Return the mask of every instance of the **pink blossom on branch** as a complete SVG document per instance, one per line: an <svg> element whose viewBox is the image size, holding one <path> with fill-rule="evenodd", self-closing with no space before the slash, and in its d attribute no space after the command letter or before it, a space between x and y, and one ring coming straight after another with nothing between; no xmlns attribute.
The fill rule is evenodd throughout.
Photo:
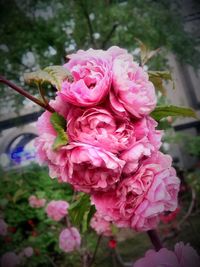
<svg viewBox="0 0 200 267"><path fill-rule="evenodd" d="M75 80L71 83L67 81L63 82L61 91L59 94L63 100L69 103L73 104L77 106L87 106L85 107L93 106L101 102L108 93L111 85L112 77L112 70L111 72L112 64L112 59L109 54L102 50L96 50L90 49L86 51L80 50L75 54L69 55L69 62L65 66L70 70Z"/></svg>
<svg viewBox="0 0 200 267"><path fill-rule="evenodd" d="M67 153L66 156L66 167L62 168L61 177L62 180L71 184L76 190L81 191L88 193L95 191L106 191L110 188L115 187L120 178L121 173L125 162L117 158L117 156L112 153L102 149L89 145L81 143L72 142L70 145L66 146Z"/></svg>
<svg viewBox="0 0 200 267"><path fill-rule="evenodd" d="M68 123L67 126L67 132L70 139L72 141L80 142L103 148L104 149L111 152L116 153L130 147L131 143L135 141L134 132L134 124L130 120L122 119L118 119L112 112L107 109L100 107L96 107L94 108L89 108L85 110L78 108L71 109L67 118Z"/></svg>
<svg viewBox="0 0 200 267"><path fill-rule="evenodd" d="M176 175L174 170L171 166L171 158L159 152L154 154L143 162L138 170L132 175L122 180L115 190L111 190L102 194L97 193L92 195L92 203L95 204L97 210L106 220L114 222L118 227L131 227L138 231L146 231L155 228L159 220L159 215L164 211L172 211L176 209L177 205L177 198L180 182Z"/></svg>
<svg viewBox="0 0 200 267"><path fill-rule="evenodd" d="M66 133L70 142L54 151L52 146L58 134L52 126L50 120L50 112L45 112L38 121L39 136L36 140L37 153L40 163L48 165L50 177L57 178L59 182L65 182L71 184L75 190L91 194L99 216L107 221L111 221L120 227L130 227L138 231L145 231L156 227L160 214L166 211L174 211L177 206L177 196L179 189L179 180L176 176L175 170L171 167L171 158L159 152L161 144L162 131L156 129L157 123L150 115L156 105L155 89L150 81L147 73L134 61L132 56L124 49L114 46L106 51L90 49L86 51L80 50L75 54L69 55L69 62L65 65L70 71L74 78L74 82L64 81L62 87L55 100L50 101L53 107L66 121Z"/></svg>
<svg viewBox="0 0 200 267"><path fill-rule="evenodd" d="M68 202L60 200L54 200L50 202L49 202L46 208L46 212L48 216L48 217L55 221L59 221L68 214L68 208L69 206Z"/></svg>
<svg viewBox="0 0 200 267"><path fill-rule="evenodd" d="M114 111L118 114L124 115L128 111L132 115L137 118L141 118L149 114L155 108L156 104L156 99L155 90L153 84L149 81L148 74L135 62L130 54L121 54L114 59L112 71L113 73L113 89L111 92L110 103Z"/></svg>
<svg viewBox="0 0 200 267"><path fill-rule="evenodd" d="M200 265L200 258L195 250L188 244L184 245L183 242L182 242L175 244L175 248L174 252L164 248L161 249L157 252L153 250L150 250L146 252L145 257L136 261L133 267L158 267L162 266L171 267L199 267Z"/></svg>
<svg viewBox="0 0 200 267"><path fill-rule="evenodd" d="M67 253L79 249L81 242L81 237L79 231L74 227L70 227L72 228L67 228L63 230L60 234L59 239L59 245L60 249Z"/></svg>

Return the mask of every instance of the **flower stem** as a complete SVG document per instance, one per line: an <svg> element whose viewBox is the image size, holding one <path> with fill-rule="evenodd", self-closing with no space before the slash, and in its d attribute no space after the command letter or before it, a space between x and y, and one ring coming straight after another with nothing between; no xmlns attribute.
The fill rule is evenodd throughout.
<svg viewBox="0 0 200 267"><path fill-rule="evenodd" d="M156 230L150 230L148 231L147 232L147 233L150 239L156 250L157 251L158 251L163 247L160 239L158 235Z"/></svg>
<svg viewBox="0 0 200 267"><path fill-rule="evenodd" d="M91 267L93 264L95 260L96 255L98 250L99 245L102 238L102 235L99 235L96 245L92 258L90 262L89 267Z"/></svg>
<svg viewBox="0 0 200 267"><path fill-rule="evenodd" d="M55 111L51 106L50 107L48 103L44 103L40 100L36 98L20 87L16 85L2 76L0 76L0 83L6 84L8 86L19 93L38 105L47 110L50 112L55 112Z"/></svg>

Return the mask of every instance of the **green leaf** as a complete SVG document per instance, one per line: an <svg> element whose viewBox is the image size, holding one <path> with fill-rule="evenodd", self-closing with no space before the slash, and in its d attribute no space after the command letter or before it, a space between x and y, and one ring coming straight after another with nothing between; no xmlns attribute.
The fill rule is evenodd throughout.
<svg viewBox="0 0 200 267"><path fill-rule="evenodd" d="M141 53L140 51L141 63L142 67L143 66L153 57L160 51L160 48L156 49L157 50L152 50L150 51L149 49L140 39L136 38L134 39L138 42Z"/></svg>
<svg viewBox="0 0 200 267"><path fill-rule="evenodd" d="M155 88L159 91L164 95L166 95L166 89L163 83L165 81L170 81L168 80L172 81L172 77L170 72L166 71L148 71L149 76L149 80L154 84ZM174 88L174 81L173 83L173 90Z"/></svg>
<svg viewBox="0 0 200 267"><path fill-rule="evenodd" d="M61 85L63 81L67 80L71 82L73 81L73 77L71 73L64 67L55 65L56 66L51 66L47 67L42 70L39 70L35 72L27 73L24 74L24 79L27 84L35 84L38 86L40 86L45 83L48 83L57 88L57 90L61 90Z"/></svg>
<svg viewBox="0 0 200 267"><path fill-rule="evenodd" d="M20 188L20 189L16 191L12 199L15 204L27 191L23 189Z"/></svg>
<svg viewBox="0 0 200 267"><path fill-rule="evenodd" d="M55 140L53 145L53 149L55 150L68 143L68 137L66 131L66 120L59 114L55 112L51 116L51 120L50 118L51 123L57 134L57 136Z"/></svg>
<svg viewBox="0 0 200 267"><path fill-rule="evenodd" d="M181 107L170 105L166 106L157 106L154 111L150 114L154 119L158 121L169 116L173 116L190 117L197 118L195 111L193 109L185 107Z"/></svg>
<svg viewBox="0 0 200 267"><path fill-rule="evenodd" d="M78 195L80 196L79 197L78 200L71 204L69 210L68 210L70 218L71 223L79 227L82 227L82 231L84 232L88 229L88 225L91 218L94 213L94 207L92 207L90 203L90 199L89 195L82 193Z"/></svg>
<svg viewBox="0 0 200 267"><path fill-rule="evenodd" d="M88 211L86 211L83 218L82 227L82 232L85 233L88 229L88 227L90 223L90 221L96 211L96 209L94 205L91 205Z"/></svg>

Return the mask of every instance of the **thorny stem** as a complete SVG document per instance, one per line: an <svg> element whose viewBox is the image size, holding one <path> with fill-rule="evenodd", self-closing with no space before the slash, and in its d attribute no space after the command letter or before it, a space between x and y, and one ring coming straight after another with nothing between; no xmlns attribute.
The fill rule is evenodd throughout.
<svg viewBox="0 0 200 267"><path fill-rule="evenodd" d="M47 110L50 112L55 112L55 111L51 106L50 107L48 103L44 103L40 100L36 98L20 87L16 85L2 76L0 76L0 83L6 84L8 86L19 93L38 105Z"/></svg>
<svg viewBox="0 0 200 267"><path fill-rule="evenodd" d="M88 267L91 267L93 264L94 263L98 248L99 248L99 245L102 238L102 235L99 235L96 245L92 258Z"/></svg>
<svg viewBox="0 0 200 267"><path fill-rule="evenodd" d="M147 232L147 233L150 239L156 250L157 251L158 251L163 247L160 239L156 231L157 230L150 230L148 231Z"/></svg>

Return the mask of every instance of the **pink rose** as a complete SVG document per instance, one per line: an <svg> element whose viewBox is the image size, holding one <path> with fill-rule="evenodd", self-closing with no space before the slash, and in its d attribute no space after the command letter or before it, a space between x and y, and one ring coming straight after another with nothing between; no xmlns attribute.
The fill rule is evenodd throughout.
<svg viewBox="0 0 200 267"><path fill-rule="evenodd" d="M6 223L3 219L0 219L0 236L6 236L7 234L7 227L8 227Z"/></svg>
<svg viewBox="0 0 200 267"><path fill-rule="evenodd" d="M52 200L54 201L49 202L46 208L46 212L49 218L50 218L55 221L59 221L68 214L68 209L69 205L68 202L60 200L56 201L57 200Z"/></svg>
<svg viewBox="0 0 200 267"><path fill-rule="evenodd" d="M70 227L72 228L67 228L63 230L60 234L59 239L59 245L60 249L64 251L65 252L71 252L75 250L79 249L81 242L81 237L79 231L74 227Z"/></svg>
<svg viewBox="0 0 200 267"><path fill-rule="evenodd" d="M159 149L161 145L162 131L158 130L155 129L158 125L156 121L150 117L147 116L140 120L134 123L134 132L135 142L132 142L132 145L120 155L120 159L126 161L125 168L124 166L123 173L128 174L132 173L138 168L139 162L142 158L147 157L149 157L153 152L158 150Z"/></svg>
<svg viewBox="0 0 200 267"><path fill-rule="evenodd" d="M67 154L66 167L62 168L61 177L62 181L67 182L73 185L76 190L82 191L87 193L91 192L95 190L107 190L115 186L119 179L125 162L119 159L113 154L105 150L90 145L79 143L72 142L70 145L66 146Z"/></svg>
<svg viewBox="0 0 200 267"><path fill-rule="evenodd" d="M18 265L19 265L20 261L19 257L13 252L8 252L4 254L1 258L1 267L14 267Z"/></svg>
<svg viewBox="0 0 200 267"><path fill-rule="evenodd" d="M138 231L146 231L150 229L155 228L159 220L159 215L164 211L172 211L176 209L177 205L177 198L180 182L176 175L175 171L171 166L171 160L170 156L165 155L160 152L157 152L147 159L143 161L139 169L131 176L122 180L116 189L110 192L100 193L102 194L97 193L92 196L92 203L95 204L97 210L106 220L113 221L118 227L131 227Z"/></svg>
<svg viewBox="0 0 200 267"><path fill-rule="evenodd" d="M174 252L169 250L165 248L160 249L158 252L151 250L147 251L144 258L142 258L135 262L136 263L132 266L135 267L158 267L162 266L179 267L196 267L200 266L200 258L197 253L189 244L185 245L181 242L175 245L175 250Z"/></svg>
<svg viewBox="0 0 200 267"><path fill-rule="evenodd" d="M46 202L46 200L44 198L40 199L33 195L32 194L29 198L29 205L33 208L37 208L44 207Z"/></svg>
<svg viewBox="0 0 200 267"><path fill-rule="evenodd" d="M107 221L101 216L100 215L97 211L92 218L90 224L91 227L96 231L98 235L102 235L101 234L105 236L112 236L113 234L112 235L111 223Z"/></svg>
<svg viewBox="0 0 200 267"><path fill-rule="evenodd" d="M112 75L111 69L112 67L112 60L109 54L102 50L96 50L90 49L86 51L80 50L75 54L69 56L70 60L65 66L69 69L72 74L75 80L71 83L67 81L63 82L61 91L59 94L65 102L71 103L78 106L93 106L101 102L106 95L107 95L111 85Z"/></svg>
<svg viewBox="0 0 200 267"><path fill-rule="evenodd" d="M122 114L122 117L128 111L135 117L140 118L147 115L155 108L156 104L156 99L155 90L153 84L149 81L148 74L135 62L130 54L123 54L116 57L113 63L113 90L110 95L110 101L111 107L115 110L117 114Z"/></svg>
<svg viewBox="0 0 200 267"><path fill-rule="evenodd" d="M116 153L129 147L131 143L135 141L134 134L134 124L129 121L115 118L109 110L99 107L94 108L90 108L86 110L83 110L79 108L75 108L70 110L67 120L68 121L67 128L67 132L69 137L71 141L75 141L93 145L93 146L97 146L114 153Z"/></svg>

